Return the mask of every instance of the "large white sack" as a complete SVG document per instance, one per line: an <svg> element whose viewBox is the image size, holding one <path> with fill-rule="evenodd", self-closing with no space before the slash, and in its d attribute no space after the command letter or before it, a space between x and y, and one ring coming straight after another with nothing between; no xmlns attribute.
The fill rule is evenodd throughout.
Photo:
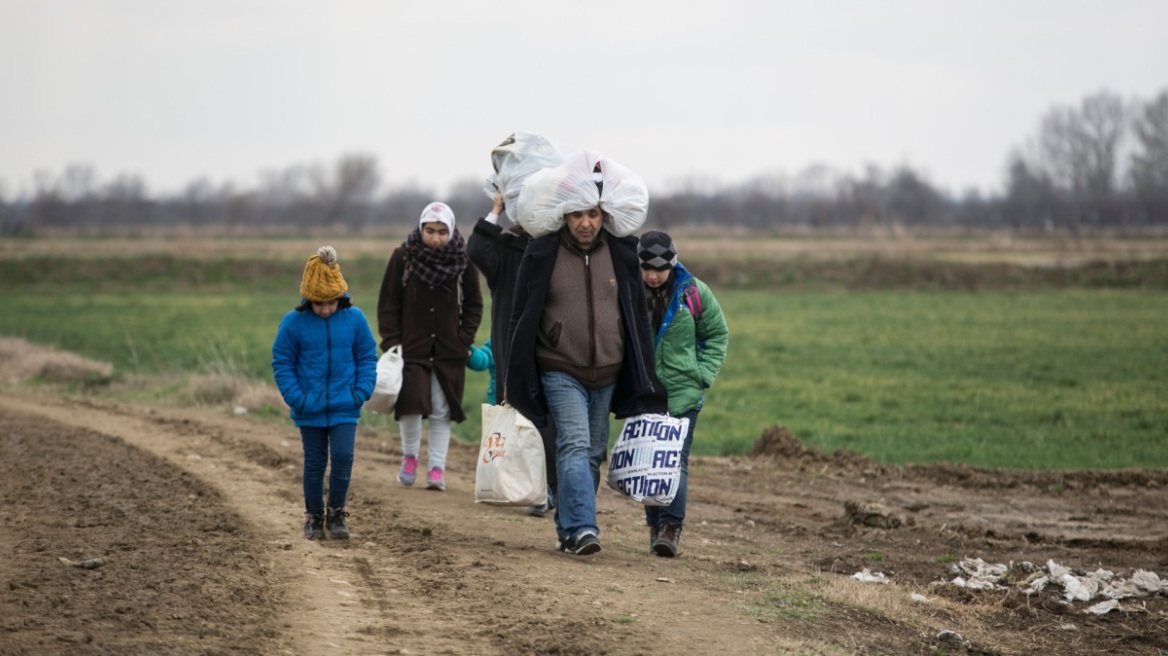
<svg viewBox="0 0 1168 656"><path fill-rule="evenodd" d="M496 191L502 192L506 214L513 221L517 221L516 205L523 183L531 175L544 168L552 168L562 163L565 158L561 148L545 137L534 133L517 130L491 151L492 163L495 173L486 179L483 190L487 197L493 199Z"/></svg>
<svg viewBox="0 0 1168 656"><path fill-rule="evenodd" d="M629 169L595 151L577 151L566 156L564 163L552 168L545 168L527 177L520 191L517 204L517 220L526 231L537 237L556 232L563 226L565 214L598 206L605 212L604 228L616 236L623 237L636 233L646 222L649 201L647 188L643 180Z"/></svg>

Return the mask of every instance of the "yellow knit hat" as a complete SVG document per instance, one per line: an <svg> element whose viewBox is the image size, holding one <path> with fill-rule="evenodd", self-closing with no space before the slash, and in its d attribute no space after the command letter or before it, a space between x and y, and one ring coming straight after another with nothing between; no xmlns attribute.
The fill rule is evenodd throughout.
<svg viewBox="0 0 1168 656"><path fill-rule="evenodd" d="M308 301L317 302L325 302L337 299L344 295L348 290L348 286L341 273L334 247L327 245L319 248L316 255L309 258L305 266L300 291L301 296Z"/></svg>

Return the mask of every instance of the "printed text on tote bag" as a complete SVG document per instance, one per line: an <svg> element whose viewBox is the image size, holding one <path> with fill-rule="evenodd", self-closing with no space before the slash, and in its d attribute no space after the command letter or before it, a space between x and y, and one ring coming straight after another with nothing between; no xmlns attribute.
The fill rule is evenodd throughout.
<svg viewBox="0 0 1168 656"><path fill-rule="evenodd" d="M657 421L639 421L626 423L617 443L639 440L643 444L631 449L614 449L609 469L621 470L631 475L616 481L617 488L624 494L635 497L673 497L674 487L678 482L676 478L663 478L658 474L664 470L674 470L680 466L680 457L689 422L684 423Z"/></svg>

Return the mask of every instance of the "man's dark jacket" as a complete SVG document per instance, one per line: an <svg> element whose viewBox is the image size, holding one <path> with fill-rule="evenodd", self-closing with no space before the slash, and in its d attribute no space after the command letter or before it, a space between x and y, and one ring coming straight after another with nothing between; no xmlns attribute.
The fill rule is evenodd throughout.
<svg viewBox="0 0 1168 656"><path fill-rule="evenodd" d="M525 248L532 239L529 235L506 230L484 219L479 219L467 243L468 257L486 279L491 295L491 337L494 359L499 368L496 378L496 398L500 404L505 397L505 365L509 359L510 334L509 329L514 300L514 289L519 267Z"/></svg>
<svg viewBox="0 0 1168 656"><path fill-rule="evenodd" d="M667 413L667 397L664 387L656 375L650 319L636 250L637 238L605 235L612 258L625 334L625 354L609 408L619 420L644 413ZM510 331L512 335L511 350L505 384L508 402L538 427L548 424L549 412L536 361L536 347L543 309L549 289L549 284L560 248L561 232L556 232L533 240L526 250L518 272ZM597 337L603 338L603 326Z"/></svg>

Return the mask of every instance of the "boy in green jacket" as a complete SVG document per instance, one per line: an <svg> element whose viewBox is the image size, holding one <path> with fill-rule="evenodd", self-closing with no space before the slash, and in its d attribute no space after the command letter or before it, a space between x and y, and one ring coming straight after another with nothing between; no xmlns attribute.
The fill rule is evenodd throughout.
<svg viewBox="0 0 1168 656"><path fill-rule="evenodd" d="M655 336L654 346L657 375L667 390L670 416L689 418L689 427L681 454L681 474L678 491L672 504L667 507L646 506L646 518L650 533L650 549L660 557L675 557L678 552L680 535L685 517L688 461L698 414L703 406L705 389L712 385L723 364L728 344L728 328L720 306L707 285L695 277L679 262L676 246L668 233L650 230L639 237L638 254Z"/></svg>

